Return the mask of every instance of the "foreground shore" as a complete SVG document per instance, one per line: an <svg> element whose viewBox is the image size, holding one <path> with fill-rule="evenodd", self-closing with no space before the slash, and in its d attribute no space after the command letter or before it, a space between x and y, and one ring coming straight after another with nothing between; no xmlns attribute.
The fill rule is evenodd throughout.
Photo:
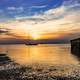
<svg viewBox="0 0 80 80"><path fill-rule="evenodd" d="M73 64L69 65L60 65L62 64L49 65L45 64L47 65L41 64L36 64L28 65L24 66L26 65L23 66L18 64L13 61L9 60L11 59L7 57L9 56L3 55L1 55L0 58L1 59L0 62L0 80L80 80L80 67L79 63L78 65L71 65Z"/></svg>
<svg viewBox="0 0 80 80"><path fill-rule="evenodd" d="M33 66L29 65L25 67L26 66L21 66L17 64L12 64L14 63L7 65L6 64L5 68L2 68L2 70L0 65L0 80L80 80L80 65L75 66L77 65L58 65L48 66L44 67L44 66L35 65Z"/></svg>

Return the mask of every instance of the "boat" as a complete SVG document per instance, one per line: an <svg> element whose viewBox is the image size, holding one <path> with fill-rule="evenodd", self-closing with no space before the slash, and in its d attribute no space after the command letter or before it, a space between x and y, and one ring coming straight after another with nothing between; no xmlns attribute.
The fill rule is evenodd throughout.
<svg viewBox="0 0 80 80"><path fill-rule="evenodd" d="M27 45L38 45L38 43L31 41L30 36L28 33L28 39L30 39L26 42L24 43Z"/></svg>
<svg viewBox="0 0 80 80"><path fill-rule="evenodd" d="M26 43L26 45L39 45L36 43Z"/></svg>

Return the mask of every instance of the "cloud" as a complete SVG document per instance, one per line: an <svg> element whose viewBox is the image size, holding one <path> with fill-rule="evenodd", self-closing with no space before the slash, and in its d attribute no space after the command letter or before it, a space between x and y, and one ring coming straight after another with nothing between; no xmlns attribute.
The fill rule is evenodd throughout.
<svg viewBox="0 0 80 80"><path fill-rule="evenodd" d="M19 14L23 12L24 11L23 7L8 7L5 9L0 9L0 22L6 22L12 20L16 19L14 17L14 16Z"/></svg>
<svg viewBox="0 0 80 80"><path fill-rule="evenodd" d="M16 20L21 21L23 21L21 22L28 20L26 21L31 21L35 23L33 24L38 23L47 23L45 22L50 21L53 20L51 21L61 20L65 18L67 18L66 21L67 23L67 20L71 21L70 20L74 22L75 20L75 22L79 22L80 18L79 20L80 12L79 6L80 6L78 1L80 0L73 1L75 0L64 0L63 4L61 4L63 5L56 8L48 10L49 11L42 12L39 14L35 13L35 15L31 16L27 16L19 15L17 16L16 14L15 18ZM9 10L12 10L10 9L14 10L18 10L21 11L19 9L23 10L23 8L21 7L18 8L14 7L8 7ZM33 8L37 8L46 7L46 5L44 6L32 6Z"/></svg>
<svg viewBox="0 0 80 80"><path fill-rule="evenodd" d="M78 10L79 6L78 0L77 1L69 0L65 0L63 4L61 4L63 5L57 8L48 10L48 11L43 12L40 14L36 14L32 16L23 16L25 17L21 16L15 16L15 19L19 21L23 21L22 22L27 20L28 22L28 20L34 22L34 26L36 22L38 24L41 23L45 23L49 21L55 21L53 22L60 21L61 23L61 24L72 23L73 21L73 24L79 22L80 20L79 16L80 18L80 10L79 8ZM75 8L76 6L76 10ZM65 20L65 23L64 22ZM59 23L58 24L59 26Z"/></svg>
<svg viewBox="0 0 80 80"><path fill-rule="evenodd" d="M56 34L60 36L66 37L67 38L71 38L77 36L79 36L80 34L80 14L79 3L75 1L73 3L73 0L65 0L63 4L61 5L63 6L56 7L58 8L47 10L49 11L41 12L40 14L36 14L32 16L25 16L19 15L21 16L15 16L15 21L11 22L10 23L5 25L5 26L10 27L8 26L12 26L12 29L16 29L14 30L22 35L27 35L26 34L27 32L28 34L28 32L32 34L33 33L39 34L41 35L45 34L46 35L49 33L53 33L51 34L56 36ZM37 7L36 5L35 7ZM22 30L22 34L21 33Z"/></svg>
<svg viewBox="0 0 80 80"><path fill-rule="evenodd" d="M80 0L64 0L64 1L63 5L68 7L78 5L76 4L80 4Z"/></svg>
<svg viewBox="0 0 80 80"><path fill-rule="evenodd" d="M7 9L9 13L16 13L14 12L19 13L20 13L24 11L24 8L22 7L8 7Z"/></svg>
<svg viewBox="0 0 80 80"><path fill-rule="evenodd" d="M42 14L38 14L34 13L36 14L32 16L23 16L25 17L21 16L15 16L15 19L19 21L26 21L27 20L32 21L36 23L40 23L43 22L41 23L51 20L55 20L63 18L66 13L65 14L65 9L62 5L61 7L55 9L51 9L47 11L40 13Z"/></svg>
<svg viewBox="0 0 80 80"><path fill-rule="evenodd" d="M8 30L4 28L0 28L0 34L4 33L8 33Z"/></svg>
<svg viewBox="0 0 80 80"><path fill-rule="evenodd" d="M0 9L0 14L4 12L2 11L4 10Z"/></svg>
<svg viewBox="0 0 80 80"><path fill-rule="evenodd" d="M29 17L25 16L23 17L19 16L15 16L16 19L21 21L30 20L28 21L33 21L37 23L41 23L42 21L42 23L50 20L55 20L53 21L57 20L62 19L67 16L73 16L73 19L75 15L76 20L78 20L77 15L79 16L80 16L80 15L79 15L80 11L79 9L76 9L76 13L74 8L70 6L71 7L67 6L69 7L65 6L64 7L64 3L63 5L57 8L48 10L48 11L43 12L40 14L36 14L33 16L27 16ZM75 5L74 7L76 7ZM78 7L77 6L77 8L78 8Z"/></svg>
<svg viewBox="0 0 80 80"><path fill-rule="evenodd" d="M15 10L17 8L13 7L9 7L6 9L11 10Z"/></svg>
<svg viewBox="0 0 80 80"><path fill-rule="evenodd" d="M16 19L16 20L23 21L27 20L32 21L34 21L34 23L38 23L41 22L39 23L43 22L42 23L47 21L50 20L57 20L63 18L67 15L69 15L73 13L74 13L76 7L77 12L78 10L79 12L79 8L80 4L79 6L79 0L62 0L64 1L62 5L58 6L59 7L52 8L46 11L41 11L38 13L39 12L34 12L35 14L30 16L30 14L34 14L30 12L31 10L31 8L41 8L41 10L47 7L49 5L44 5L38 6L34 5L36 6L29 6L28 10L26 6L18 6L20 7L16 6L18 7L13 6L11 7L7 7L6 12L10 17L14 16L12 17ZM4 13L5 15L5 12ZM29 15L26 15L27 14Z"/></svg>
<svg viewBox="0 0 80 80"><path fill-rule="evenodd" d="M9 7L6 9L11 10L23 10L23 7Z"/></svg>
<svg viewBox="0 0 80 80"><path fill-rule="evenodd" d="M43 8L47 7L47 5L43 5L41 6L33 6L29 8Z"/></svg>
<svg viewBox="0 0 80 80"><path fill-rule="evenodd" d="M76 36L80 35L80 27L79 29L80 23L80 14L79 3L75 2L77 1L73 2L71 1L70 3L70 0L67 4L66 2L67 1L65 1L62 6L59 7L54 9L51 9L47 11L43 12L40 14L35 14L34 16L26 17L18 17L18 18L16 17L17 20L22 20L23 23L25 21L26 24L26 21L31 21L31 22L28 26L32 27L27 30L30 30L31 33L34 33L36 30L36 32L41 34L48 33L52 32L53 34L56 33L60 34L59 32L63 33L63 35L67 37L68 36L72 38L74 34L74 36ZM34 24L32 23L35 22ZM38 24L35 24L36 23ZM77 31L79 32L76 32Z"/></svg>

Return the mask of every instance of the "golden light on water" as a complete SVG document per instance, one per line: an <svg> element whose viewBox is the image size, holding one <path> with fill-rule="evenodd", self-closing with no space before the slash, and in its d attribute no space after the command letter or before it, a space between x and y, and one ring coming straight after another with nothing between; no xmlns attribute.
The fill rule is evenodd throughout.
<svg viewBox="0 0 80 80"><path fill-rule="evenodd" d="M78 59L77 61L76 57L74 57L71 53L70 55L69 48L70 47L68 43L67 46L67 48L65 44L53 45L45 44L47 45L43 44L45 45L30 46L20 45L9 45L8 44L7 49L9 52L7 53L12 60L16 61L16 63L18 63L22 65L25 64L23 65L33 64L31 63L36 64L34 63L39 64L45 64L43 65L48 64L48 65L55 64L78 64ZM5 46L6 45L2 46L2 49L1 46L0 47L1 49L0 50L0 51L3 50L5 50ZM67 56L67 60L66 58Z"/></svg>

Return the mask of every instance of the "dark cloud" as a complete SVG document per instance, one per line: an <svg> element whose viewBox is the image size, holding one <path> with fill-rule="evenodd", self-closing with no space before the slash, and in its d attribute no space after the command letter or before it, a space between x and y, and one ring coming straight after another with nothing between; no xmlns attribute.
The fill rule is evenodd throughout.
<svg viewBox="0 0 80 80"><path fill-rule="evenodd" d="M0 34L4 34L3 33L7 34L9 32L8 29L2 28L0 28Z"/></svg>

